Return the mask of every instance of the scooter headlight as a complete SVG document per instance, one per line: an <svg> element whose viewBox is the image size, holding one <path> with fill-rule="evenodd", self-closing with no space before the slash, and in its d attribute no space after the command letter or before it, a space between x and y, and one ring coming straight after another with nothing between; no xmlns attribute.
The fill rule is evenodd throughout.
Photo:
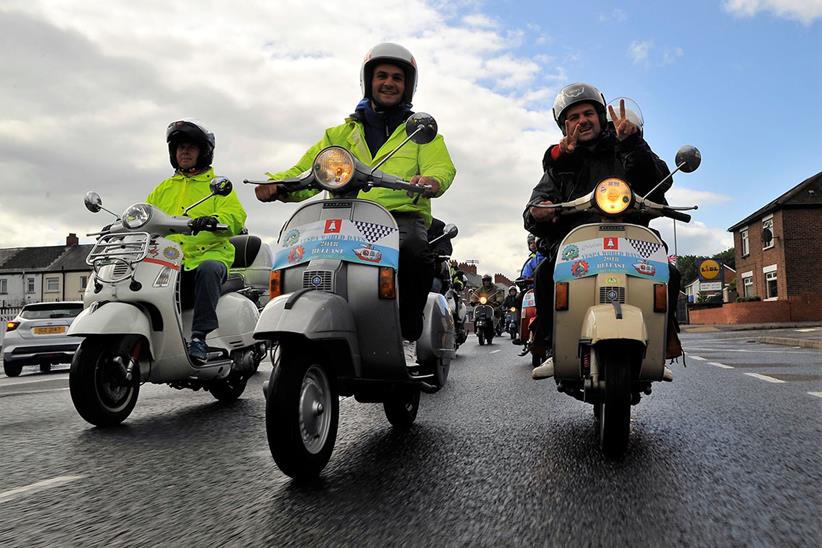
<svg viewBox="0 0 822 548"><path fill-rule="evenodd" d="M355 170L355 164L354 159L350 152L338 146L333 146L325 149L318 154L314 163L314 172L317 182L325 189L331 191L336 191L348 184L352 178Z"/></svg>
<svg viewBox="0 0 822 548"><path fill-rule="evenodd" d="M151 218L152 209L150 205L142 203L130 206L124 213L122 217L122 222L125 227L133 230L138 229L146 224Z"/></svg>
<svg viewBox="0 0 822 548"><path fill-rule="evenodd" d="M599 209L606 214L613 215L619 214L625 211L630 205L633 199L633 194L631 188L624 180L617 178L607 178L599 183L596 188L595 197L596 203Z"/></svg>
<svg viewBox="0 0 822 548"><path fill-rule="evenodd" d="M484 305L485 304L487 303L487 298L485 297L480 297L479 302Z"/></svg>

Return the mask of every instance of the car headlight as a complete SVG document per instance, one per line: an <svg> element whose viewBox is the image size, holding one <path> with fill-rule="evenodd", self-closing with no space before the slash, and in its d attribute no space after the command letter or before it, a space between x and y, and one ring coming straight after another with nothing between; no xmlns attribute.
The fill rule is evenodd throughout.
<svg viewBox="0 0 822 548"><path fill-rule="evenodd" d="M122 222L125 227L129 229L137 229L145 225L151 219L152 207L147 203L131 205L124 213L122 217Z"/></svg>
<svg viewBox="0 0 822 548"><path fill-rule="evenodd" d="M632 202L633 196L631 188L624 180L617 178L609 178L600 182L597 186L595 194L595 200L599 209L605 213L612 215L619 214L626 210Z"/></svg>
<svg viewBox="0 0 822 548"><path fill-rule="evenodd" d="M333 146L327 148L318 154L314 163L314 172L317 181L324 189L334 191L340 189L350 182L354 174L355 168L355 164L354 159L350 152L338 146Z"/></svg>

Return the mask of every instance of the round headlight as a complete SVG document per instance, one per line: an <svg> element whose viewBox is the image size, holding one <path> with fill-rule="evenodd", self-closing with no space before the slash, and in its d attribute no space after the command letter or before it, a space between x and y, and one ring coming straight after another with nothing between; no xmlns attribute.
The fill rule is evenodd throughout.
<svg viewBox="0 0 822 548"><path fill-rule="evenodd" d="M487 298L485 297L481 297L480 299L480 303L482 304L486 304L487 302Z"/></svg>
<svg viewBox="0 0 822 548"><path fill-rule="evenodd" d="M633 196L630 186L623 180L616 178L609 178L600 182L597 186L595 194L596 203L600 210L607 214L615 215L621 213L626 210L631 203Z"/></svg>
<svg viewBox="0 0 822 548"><path fill-rule="evenodd" d="M355 168L354 158L348 151L340 147L334 146L326 149L319 153L314 163L314 171L317 182L322 186L328 190L338 190L347 184L352 179Z"/></svg>
<svg viewBox="0 0 822 548"><path fill-rule="evenodd" d="M145 225L150 220L152 208L149 204L136 204L129 207L124 213L122 217L122 222L125 227L129 229L137 229Z"/></svg>

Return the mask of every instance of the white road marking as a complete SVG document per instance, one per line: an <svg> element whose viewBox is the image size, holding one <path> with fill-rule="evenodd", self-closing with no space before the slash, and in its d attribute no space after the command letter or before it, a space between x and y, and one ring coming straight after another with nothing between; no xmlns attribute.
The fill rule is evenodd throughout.
<svg viewBox="0 0 822 548"><path fill-rule="evenodd" d="M699 361L707 361L707 359L699 356L693 355L691 356L687 356L688 358L693 359Z"/></svg>
<svg viewBox="0 0 822 548"><path fill-rule="evenodd" d="M60 476L21 487L2 492L0 492L0 503L8 502L20 496L42 491L61 486L74 481L84 478L85 476L80 475L78 476Z"/></svg>
<svg viewBox="0 0 822 548"><path fill-rule="evenodd" d="M809 395L815 396L821 398L822 398L822 392L808 392Z"/></svg>
<svg viewBox="0 0 822 548"><path fill-rule="evenodd" d="M786 350L771 350L757 349L753 350L749 349L714 348L706 348L702 347L696 348L686 348L684 349L689 352L699 351L704 352L716 352L720 353L725 352L754 353L768 353L791 354L806 354L809 352L798 350L794 351ZM801 347L784 347L787 348L798 349Z"/></svg>
<svg viewBox="0 0 822 548"><path fill-rule="evenodd" d="M734 367L716 362L707 362L709 366L710 365L725 369L734 369Z"/></svg>
<svg viewBox="0 0 822 548"><path fill-rule="evenodd" d="M61 380L67 380L68 376L61 377L53 376L54 377L29 381L17 382L10 382L2 385L5 386L20 386L24 385L41 383L46 382Z"/></svg>
<svg viewBox="0 0 822 548"><path fill-rule="evenodd" d="M821 329L821 328L816 327L818 328L807 328L797 329L794 331L804 333L817 331Z"/></svg>
<svg viewBox="0 0 822 548"><path fill-rule="evenodd" d="M498 349L497 350L491 351L490 354L494 354L499 352L502 350Z"/></svg>
<svg viewBox="0 0 822 548"><path fill-rule="evenodd" d="M762 380L772 383L785 383L785 381L768 376L756 373L745 373L746 375Z"/></svg>
<svg viewBox="0 0 822 548"><path fill-rule="evenodd" d="M68 387L63 388L48 389L36 390L25 390L17 392L0 392L0 397L6 396L17 395L24 395L42 393L47 393L61 391L65 391L71 389Z"/></svg>

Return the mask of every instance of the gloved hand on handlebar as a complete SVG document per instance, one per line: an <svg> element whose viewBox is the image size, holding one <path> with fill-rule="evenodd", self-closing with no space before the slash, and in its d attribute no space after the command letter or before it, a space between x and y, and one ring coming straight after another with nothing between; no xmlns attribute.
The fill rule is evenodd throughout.
<svg viewBox="0 0 822 548"><path fill-rule="evenodd" d="M216 229L218 222L217 218L212 216L203 216L194 219L188 223L194 236L201 231L207 230L212 231Z"/></svg>
<svg viewBox="0 0 822 548"><path fill-rule="evenodd" d="M411 178L412 179L408 182L413 185L426 186L432 187L423 192L422 196L430 198L436 195L440 189L440 184L436 179L426 176L416 175ZM410 192L408 196L412 196Z"/></svg>

